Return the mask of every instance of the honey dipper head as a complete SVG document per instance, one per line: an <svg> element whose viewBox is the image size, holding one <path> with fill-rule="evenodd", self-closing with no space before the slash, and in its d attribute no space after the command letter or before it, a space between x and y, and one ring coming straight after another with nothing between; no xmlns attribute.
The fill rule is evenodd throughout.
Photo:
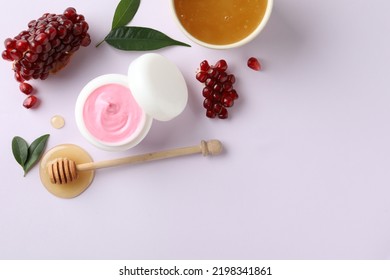
<svg viewBox="0 0 390 280"><path fill-rule="evenodd" d="M71 182L77 179L78 175L75 162L69 159L65 158L58 158L47 164L49 165L47 167L51 183L56 184L66 184Z"/></svg>
<svg viewBox="0 0 390 280"><path fill-rule="evenodd" d="M222 147L222 143L218 140L214 139L206 142L207 141L202 140L200 145L201 151L204 156L211 155L217 155L221 153L223 148Z"/></svg>
<svg viewBox="0 0 390 280"><path fill-rule="evenodd" d="M223 149L222 147L222 143L218 140L214 139L207 142L207 147L209 151L209 153L213 155L217 155L221 153Z"/></svg>

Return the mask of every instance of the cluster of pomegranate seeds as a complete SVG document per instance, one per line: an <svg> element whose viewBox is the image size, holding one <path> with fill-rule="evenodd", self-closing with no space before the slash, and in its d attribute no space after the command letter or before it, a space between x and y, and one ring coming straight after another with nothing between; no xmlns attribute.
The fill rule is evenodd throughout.
<svg viewBox="0 0 390 280"><path fill-rule="evenodd" d="M234 75L226 72L228 68L227 62L221 58L215 65L210 66L207 60L201 61L199 70L196 75L197 80L205 85L202 91L204 98L203 106L206 110L206 117L213 118L217 117L221 119L225 119L228 118L228 108L233 106L235 100L238 99L238 95L233 86L236 80Z"/></svg>
<svg viewBox="0 0 390 280"><path fill-rule="evenodd" d="M37 20L33 20L28 23L28 29L21 32L13 38L8 38L4 41L5 49L2 53L2 58L9 61L13 61L13 68L15 75L15 79L20 83L20 90L26 94L31 94L33 90L31 85L24 82L33 79L39 79L44 80L48 77L50 73L55 73L64 67L69 61L72 54L78 50L81 46L85 47L89 45L91 41L88 32L89 27L83 15L77 13L75 9L70 7L65 10L63 14L54 14L46 13ZM25 101L26 105L22 104L27 108L32 108L37 102L37 98L29 96Z"/></svg>

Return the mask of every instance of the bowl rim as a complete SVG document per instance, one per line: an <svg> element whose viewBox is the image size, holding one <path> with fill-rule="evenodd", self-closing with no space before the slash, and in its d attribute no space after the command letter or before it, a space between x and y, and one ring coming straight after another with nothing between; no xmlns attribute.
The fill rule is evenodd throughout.
<svg viewBox="0 0 390 280"><path fill-rule="evenodd" d="M196 38L191 34L187 31L181 23L176 12L174 1L176 0L170 0L171 13L172 12L176 23L179 27L182 32L192 41L202 46L213 49L229 49L239 47L244 45L248 43L258 36L260 32L264 29L270 17L273 8L273 4L274 0L267 0L267 7L264 15L260 23L255 30L246 37L239 41L229 44L220 45L207 43Z"/></svg>

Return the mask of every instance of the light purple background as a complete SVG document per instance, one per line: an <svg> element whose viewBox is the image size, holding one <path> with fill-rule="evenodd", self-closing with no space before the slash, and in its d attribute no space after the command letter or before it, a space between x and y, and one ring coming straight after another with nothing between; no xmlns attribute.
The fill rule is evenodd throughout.
<svg viewBox="0 0 390 280"><path fill-rule="evenodd" d="M173 19L168 0L160 1L144 0L132 24L159 29L174 38L192 44L192 48L172 47L156 51L175 62L184 74L189 88L189 102L183 114L168 123L155 122L145 140L137 147L122 153L100 151L84 140L75 125L74 106L79 91L88 81L97 76L110 73L126 74L129 63L143 53L118 51L104 43L99 49L93 46L108 33L117 1L19 1L8 1L0 18L0 40L15 35L26 27L28 21L48 12L60 13L68 6L74 6L89 22L92 45L79 51L66 69L44 81L33 81L43 102L37 110L26 110L21 106L24 96L19 91L9 62L1 61L0 160L0 259L390 259L390 93L389 89L390 39L389 1L344 0L340 1L276 0L269 23L259 37L245 47L224 51L210 50L191 43L180 31ZM225 154L212 158L196 156L98 171L91 187L78 198L67 200L54 197L41 185L37 167L24 177L11 152L11 139L17 134L30 141L45 133L51 133L48 149L65 142L83 146L96 161L141 153L196 144L202 139L218 138L225 144ZM199 62L205 59L214 62L224 57L237 77L236 87L240 95L228 120L212 120L205 118L202 106L201 85L193 78ZM262 61L264 70L258 73L247 68L246 59L254 55ZM59 131L51 127L50 118L59 113L66 119L66 126Z"/></svg>

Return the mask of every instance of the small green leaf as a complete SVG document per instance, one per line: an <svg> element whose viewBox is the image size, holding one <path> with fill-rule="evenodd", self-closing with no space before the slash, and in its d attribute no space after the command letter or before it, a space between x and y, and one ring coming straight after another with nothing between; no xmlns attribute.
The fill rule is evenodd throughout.
<svg viewBox="0 0 390 280"><path fill-rule="evenodd" d="M28 145L26 141L22 138L18 136L15 136L12 141L12 150L15 160L23 167L24 167L28 157Z"/></svg>
<svg viewBox="0 0 390 280"><path fill-rule="evenodd" d="M133 18L138 10L138 9L140 5L140 0L121 0L118 5L115 11L112 24L112 29L127 25Z"/></svg>
<svg viewBox="0 0 390 280"><path fill-rule="evenodd" d="M113 19L111 31L112 30L122 26L126 26L133 18L137 12L140 5L140 0L121 0L118 5L115 11ZM99 47L105 41L104 39L97 44L96 43L96 47Z"/></svg>
<svg viewBox="0 0 390 280"><path fill-rule="evenodd" d="M50 135L46 134L42 136L33 141L31 145L28 148L28 158L23 168L25 172L25 174L37 163L43 153L46 146L47 141Z"/></svg>
<svg viewBox="0 0 390 280"><path fill-rule="evenodd" d="M154 50L173 45L178 45L190 47L190 45L184 43L173 39L161 32L150 28L142 27L127 26L123 26L113 30L106 36L105 41L112 46L116 48L121 50L136 51Z"/></svg>

